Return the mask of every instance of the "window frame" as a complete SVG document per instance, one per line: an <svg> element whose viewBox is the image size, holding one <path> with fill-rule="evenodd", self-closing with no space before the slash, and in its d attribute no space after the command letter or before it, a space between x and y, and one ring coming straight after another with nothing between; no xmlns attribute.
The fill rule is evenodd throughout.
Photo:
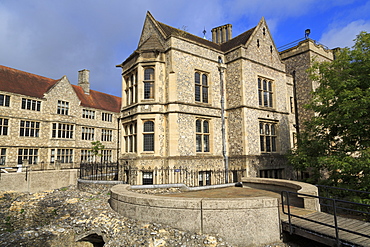
<svg viewBox="0 0 370 247"><path fill-rule="evenodd" d="M146 152L154 152L155 150L155 139L154 141L155 135L155 124L154 120L145 120L143 123L143 151ZM150 123L150 127L149 125Z"/></svg>
<svg viewBox="0 0 370 247"><path fill-rule="evenodd" d="M82 118L89 119L95 119L95 110L85 109L83 109L82 116Z"/></svg>
<svg viewBox="0 0 370 247"><path fill-rule="evenodd" d="M259 123L259 127L260 147L260 152L263 153L276 153L279 151L278 146L278 122L260 121Z"/></svg>
<svg viewBox="0 0 370 247"><path fill-rule="evenodd" d="M113 114L111 113L102 112L102 121L111 122L112 122L113 116Z"/></svg>
<svg viewBox="0 0 370 247"><path fill-rule="evenodd" d="M210 85L209 84L209 73L203 72L197 70L194 74L194 98L195 102L199 103L203 103L207 104L210 103L209 92Z"/></svg>
<svg viewBox="0 0 370 247"><path fill-rule="evenodd" d="M74 131L74 126L73 124L59 123L52 123L52 138L59 139L73 139Z"/></svg>
<svg viewBox="0 0 370 247"><path fill-rule="evenodd" d="M22 163L23 165L23 160L28 160L30 165L33 164L37 164L39 159L38 154L39 156L39 149L37 148L20 148L18 149L17 160L17 164L21 165Z"/></svg>
<svg viewBox="0 0 370 247"><path fill-rule="evenodd" d="M101 141L108 142L112 142L113 138L113 130L107 129L102 129L101 132Z"/></svg>
<svg viewBox="0 0 370 247"><path fill-rule="evenodd" d="M209 153L211 152L210 143L210 138L211 134L210 127L210 121L209 119L205 119L197 118L195 122L195 134L196 138L195 139L195 143L196 153Z"/></svg>
<svg viewBox="0 0 370 247"><path fill-rule="evenodd" d="M91 151L93 150L87 149L81 149L80 154L80 161L83 162L95 162L95 156L93 152Z"/></svg>
<svg viewBox="0 0 370 247"><path fill-rule="evenodd" d="M126 87L125 91L126 97L126 105L130 105L133 104L138 103L138 74L137 70L135 70L131 72L126 76L125 75Z"/></svg>
<svg viewBox="0 0 370 247"><path fill-rule="evenodd" d="M21 109L36 111L41 111L41 101L37 100L30 99L26 98L22 98L21 107Z"/></svg>
<svg viewBox="0 0 370 247"><path fill-rule="evenodd" d="M275 84L273 80L262 77L259 76L257 80L258 94L258 103L260 107L270 108L274 108L275 106L274 93L275 89L274 91Z"/></svg>
<svg viewBox="0 0 370 247"><path fill-rule="evenodd" d="M65 148L54 148L52 149L51 150L50 163L56 163L54 162L58 160L63 164L69 164L73 163L73 149ZM68 161L69 162L64 162L64 161Z"/></svg>
<svg viewBox="0 0 370 247"><path fill-rule="evenodd" d="M10 107L10 97L9 95L1 94L0 95L0 106L9 107Z"/></svg>
<svg viewBox="0 0 370 247"><path fill-rule="evenodd" d="M6 150L8 149L4 148L0 148L0 165L5 165L6 161Z"/></svg>
<svg viewBox="0 0 370 247"><path fill-rule="evenodd" d="M125 144L124 142L125 152L128 153L136 153L137 151L137 122L135 121L131 122L129 122L123 125L124 137L124 138Z"/></svg>
<svg viewBox="0 0 370 247"><path fill-rule="evenodd" d="M22 137L40 137L40 122L34 121L20 120L20 127L19 136Z"/></svg>
<svg viewBox="0 0 370 247"><path fill-rule="evenodd" d="M5 118L0 118L0 135L8 135L9 131L9 119Z"/></svg>
<svg viewBox="0 0 370 247"><path fill-rule="evenodd" d="M144 71L143 86L143 99L146 100L153 100L155 97L155 70L154 66L149 66L151 67L144 67ZM153 73L147 74L145 72L152 69ZM149 75L149 78L147 78L147 75Z"/></svg>
<svg viewBox="0 0 370 247"><path fill-rule="evenodd" d="M94 141L95 139L95 128L91 127L82 127L81 130L81 140Z"/></svg>
<svg viewBox="0 0 370 247"><path fill-rule="evenodd" d="M69 102L61 100L58 100L57 107L57 114L62 115L69 115Z"/></svg>

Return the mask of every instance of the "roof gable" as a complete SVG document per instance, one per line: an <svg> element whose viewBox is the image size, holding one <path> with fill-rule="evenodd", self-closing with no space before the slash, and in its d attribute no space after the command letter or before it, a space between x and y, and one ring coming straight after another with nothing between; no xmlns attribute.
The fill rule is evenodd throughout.
<svg viewBox="0 0 370 247"><path fill-rule="evenodd" d="M236 47L241 45L245 45L250 38L252 34L256 27L253 28L224 43L222 44L218 44L214 42L208 40L194 35L187 32L170 26L160 22L154 19L150 12L148 12L144 25L141 38L139 43L139 47L143 45L149 38L145 36L145 32L155 27L160 34L161 34L164 39L167 39L171 37L178 37L183 39L187 39L193 42L221 51L225 52ZM151 26L149 29L149 24Z"/></svg>
<svg viewBox="0 0 370 247"><path fill-rule="evenodd" d="M19 94L32 97L43 98L45 93L46 93L59 81L56 80L29 73L15 69L0 65L0 91L2 91Z"/></svg>

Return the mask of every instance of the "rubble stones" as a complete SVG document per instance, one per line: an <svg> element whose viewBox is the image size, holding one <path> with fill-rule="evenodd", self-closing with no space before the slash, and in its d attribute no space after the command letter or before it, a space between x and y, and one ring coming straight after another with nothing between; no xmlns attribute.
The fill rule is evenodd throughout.
<svg viewBox="0 0 370 247"><path fill-rule="evenodd" d="M90 193L77 190L74 186L57 190L38 193L0 192L0 246L6 247L15 246L85 247L97 245L95 246L148 246L152 247L167 246L181 246L185 247L194 246L207 246L211 247L224 246L232 246L225 242L218 236L204 235L190 232L180 231L169 226L153 223L141 222L121 216L109 207L109 193L101 192ZM270 246L288 246L282 243Z"/></svg>

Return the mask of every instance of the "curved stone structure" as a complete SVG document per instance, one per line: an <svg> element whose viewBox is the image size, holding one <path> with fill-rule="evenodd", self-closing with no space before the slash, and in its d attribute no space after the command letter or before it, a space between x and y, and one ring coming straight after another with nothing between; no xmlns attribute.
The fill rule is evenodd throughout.
<svg viewBox="0 0 370 247"><path fill-rule="evenodd" d="M296 181L280 179L261 178L249 177L243 177L242 180L243 187L247 187L266 190L277 192L285 191L289 191L296 192L308 195L318 196L318 188L311 184ZM309 210L320 211L319 199L307 196L300 195L295 199L296 206L300 206L304 208Z"/></svg>
<svg viewBox="0 0 370 247"><path fill-rule="evenodd" d="M278 202L277 198L263 197L233 198L221 199L223 198L185 198L160 196L136 193L129 190L130 185L117 185L111 188L111 195L110 204L113 209L124 216L142 221L151 222L155 222L172 226L179 229L206 234L217 234L235 246L256 246L280 241L280 228Z"/></svg>

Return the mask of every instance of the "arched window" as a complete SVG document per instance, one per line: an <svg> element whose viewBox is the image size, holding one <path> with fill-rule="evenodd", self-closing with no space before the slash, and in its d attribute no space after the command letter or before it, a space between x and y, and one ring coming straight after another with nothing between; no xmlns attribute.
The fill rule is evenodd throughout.
<svg viewBox="0 0 370 247"><path fill-rule="evenodd" d="M276 152L277 150L277 138L276 127L276 123L262 122L261 121L259 125L260 131L260 146L261 152L265 153L268 152Z"/></svg>
<svg viewBox="0 0 370 247"><path fill-rule="evenodd" d="M208 94L209 83L208 82L208 75L204 73L195 72L194 78L195 82L195 101L198 102L208 103L209 99Z"/></svg>
<svg viewBox="0 0 370 247"><path fill-rule="evenodd" d="M209 121L207 120L197 119L196 122L196 152L210 152L210 138Z"/></svg>
<svg viewBox="0 0 370 247"><path fill-rule="evenodd" d="M135 152L137 151L136 146L137 141L136 140L136 122L131 122L133 123L129 123L124 126L124 134L125 148L125 152Z"/></svg>
<svg viewBox="0 0 370 247"><path fill-rule="evenodd" d="M272 108L273 106L273 82L270 80L266 79L258 78L258 95L259 105L264 107L268 107Z"/></svg>
<svg viewBox="0 0 370 247"><path fill-rule="evenodd" d="M154 151L154 122L152 121L145 121L143 127L143 151Z"/></svg>

